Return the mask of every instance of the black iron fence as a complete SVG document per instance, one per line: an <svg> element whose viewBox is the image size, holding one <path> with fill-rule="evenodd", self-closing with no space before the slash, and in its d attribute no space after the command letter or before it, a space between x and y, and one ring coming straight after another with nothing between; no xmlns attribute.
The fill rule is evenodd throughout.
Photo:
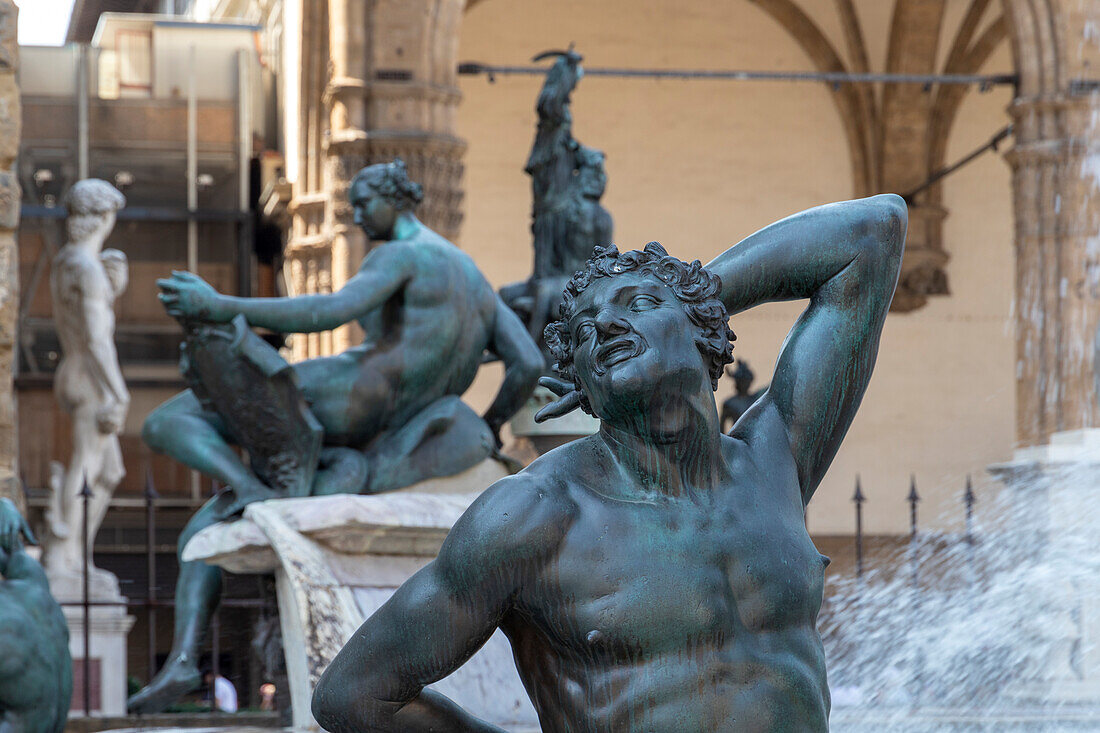
<svg viewBox="0 0 1100 733"><path fill-rule="evenodd" d="M920 561L918 554L920 543L919 508L922 498L918 490L915 475L911 475L906 500L909 515L908 552L914 583L917 581ZM854 506L854 530L853 535L855 562L855 572L858 578L863 575L866 563L864 521L863 513L864 505L868 500L863 491L860 475L856 474L854 491L851 500ZM961 540L970 545L974 545L974 509L976 502L971 476L967 474L960 500L964 523L964 529Z"/></svg>
<svg viewBox="0 0 1100 733"><path fill-rule="evenodd" d="M147 669L150 680L158 670L157 657L157 610L175 608L174 594L163 596L158 593L157 574L157 545L158 537L157 514L159 496L154 483L151 470L147 470L143 494L145 507L145 576L146 590L145 597L140 599L128 598L122 601L100 601L91 599L90 576L93 549L89 537L89 503L92 493L85 478L80 494L83 505L81 535L83 544L81 600L60 602L60 606L81 607L83 630L83 658L80 662L82 675L82 689L74 691L74 696L79 695L85 716L90 716L93 710L91 636L92 607L124 607L131 610L144 611L147 629ZM276 604L270 595L258 594L254 597L222 597L219 608L234 608L253 609L259 614L273 616L277 613ZM221 643L222 631L218 611L214 611L208 636L211 663L210 670L216 679L220 674ZM212 481L210 495L218 493L220 487ZM23 480L23 491L29 496L27 485Z"/></svg>

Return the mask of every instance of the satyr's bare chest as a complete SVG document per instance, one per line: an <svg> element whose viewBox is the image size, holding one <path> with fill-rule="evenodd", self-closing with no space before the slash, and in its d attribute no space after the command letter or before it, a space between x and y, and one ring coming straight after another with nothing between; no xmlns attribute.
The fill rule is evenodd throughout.
<svg viewBox="0 0 1100 733"><path fill-rule="evenodd" d="M800 505L786 506L770 498L729 497L726 501L699 503L688 500L635 503L595 498L583 505L556 558L543 575L542 582L555 588L541 597L560 599L533 614L553 642L572 650L620 657L669 653L703 644L717 650L746 637L814 623L822 598L824 563L805 530Z"/></svg>

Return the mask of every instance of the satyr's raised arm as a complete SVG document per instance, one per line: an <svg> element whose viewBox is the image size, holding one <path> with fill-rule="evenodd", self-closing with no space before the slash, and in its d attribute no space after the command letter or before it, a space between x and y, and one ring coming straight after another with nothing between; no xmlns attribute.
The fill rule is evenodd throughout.
<svg viewBox="0 0 1100 733"><path fill-rule="evenodd" d="M441 694L422 689L456 670L488 640L509 608L511 597L549 549L551 534L545 530L563 525L548 515L552 507L525 475L500 480L478 498L450 532L437 559L410 578L386 603L361 626L325 671L314 692L312 710L320 725L333 733L448 731L500 731L496 727L473 717Z"/></svg>
<svg viewBox="0 0 1100 733"><path fill-rule="evenodd" d="M811 303L792 328L783 347L768 391L737 427L747 437L778 419L785 428L798 471L804 501L808 501L827 469L853 419L872 372L881 332L899 274L907 222L907 209L902 198L889 194L813 208L768 226L729 249L707 266L722 278L722 299L731 315L765 302L807 298Z"/></svg>
<svg viewBox="0 0 1100 733"><path fill-rule="evenodd" d="M410 258L401 254L405 243L391 242L380 246L369 253L360 269L339 291L329 294L316 294L279 298L234 297L220 294L196 275L186 272L174 272L172 278L156 281L161 290L160 298L169 314L178 318L189 318L216 323L227 322L242 313L250 325L284 333L307 333L331 330L362 317L381 305L404 285L411 275Z"/></svg>
<svg viewBox="0 0 1100 733"><path fill-rule="evenodd" d="M520 409L532 392L544 367L544 359L537 345L515 313L497 296L491 349L501 360L505 369L504 379L493 402L483 417L499 441L499 428Z"/></svg>

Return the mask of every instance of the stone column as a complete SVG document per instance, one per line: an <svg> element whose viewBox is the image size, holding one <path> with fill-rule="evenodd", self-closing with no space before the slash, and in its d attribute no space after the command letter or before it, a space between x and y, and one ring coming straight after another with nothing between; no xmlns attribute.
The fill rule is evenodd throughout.
<svg viewBox="0 0 1100 733"><path fill-rule="evenodd" d="M294 227L303 234L288 245L289 275L295 294L339 289L358 268L367 244L354 224L346 196L349 182L363 166L400 157L407 163L411 178L424 186L425 200L417 212L424 222L447 238L456 238L461 220L461 158L466 144L455 136L455 111L460 100L456 76L458 36L465 0L379 0L370 4L357 0L328 0L324 18L303 16L303 67L316 66L315 55L327 57L327 80L319 91L310 87L317 74L303 73L303 106L316 105L317 117L307 112L302 119L308 130L311 118L319 120L320 135L306 135L306 163L316 152L320 165L319 190L307 197L294 192L299 205L290 204L296 218L324 203L324 217L321 232L302 222ZM339 352L358 341L360 335L354 327L344 326L330 338L300 339L294 355L300 358ZM308 247L308 259L319 264L317 278L310 279L311 264L301 261ZM323 34L316 31L322 21L326 27ZM319 0L306 1L307 10Z"/></svg>
<svg viewBox="0 0 1100 733"><path fill-rule="evenodd" d="M25 508L16 465L16 414L13 381L16 353L14 349L18 307L18 262L15 233L19 223L21 191L13 169L19 146L21 131L21 99L16 77L18 63L17 20L18 9L12 0L0 0L0 495L12 498L21 508Z"/></svg>
<svg viewBox="0 0 1100 733"><path fill-rule="evenodd" d="M1014 693L1024 702L1040 701L1095 707L1100 689L1100 594L1091 578L1072 577L1074 568L1086 568L1097 521L1094 497L1100 482L1100 428L1095 381L1095 336L1100 317L1100 87L1093 80L1100 65L1100 5L1093 0L1003 0L1019 76L1018 96L1011 106L1016 144L1006 157L1012 168L1016 222L1017 448L1012 461L989 470L1005 483L1011 515L1003 518L1010 530L1026 538L1027 559L1053 567L1042 604L1054 612L1048 625L1052 644L1044 669Z"/></svg>
<svg viewBox="0 0 1100 733"><path fill-rule="evenodd" d="M1100 3L1069 0L1048 3L1040 14L1025 0L1006 0L1007 17L1011 20L1016 64L1021 76L1019 95L1010 109L1014 121L1016 144L1006 157L1012 167L1016 218L1017 436L1021 446L1044 444L1054 432L1100 426L1093 365L1094 337L1100 318L1100 89L1084 80L1093 79L1100 62Z"/></svg>

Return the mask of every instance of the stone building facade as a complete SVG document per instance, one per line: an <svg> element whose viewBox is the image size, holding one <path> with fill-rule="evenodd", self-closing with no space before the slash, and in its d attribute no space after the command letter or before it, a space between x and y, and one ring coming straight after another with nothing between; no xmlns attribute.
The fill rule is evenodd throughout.
<svg viewBox="0 0 1100 733"><path fill-rule="evenodd" d="M247 11L264 25L271 58L280 58L278 87L282 104L279 134L285 159L287 186L280 191L282 199L267 202L288 224L285 273L290 291L295 294L333 292L357 271L367 244L355 226L346 197L351 178L364 166L400 157L408 164L410 175L424 186L425 200L419 212L422 219L446 237L456 238L461 223L463 142L455 135L455 112L461 98L456 77L458 38L464 0L385 0L369 3L352 0L278 0L240 8L220 7L213 14ZM334 332L294 339L292 349L298 359L340 352L362 336L353 325Z"/></svg>
<svg viewBox="0 0 1100 733"><path fill-rule="evenodd" d="M1052 432L1097 424L1092 348L1098 319L1100 216L1098 141L1099 5L1093 0L747 0L737 3L493 0L379 0L196 0L208 17L245 17L261 24L278 71L279 127L287 182L268 207L289 222L286 274L292 293L336 290L354 271L366 245L350 225L344 195L348 180L360 165L401 155L426 186L425 219L470 252L495 285L521 279L529 269L529 186L520 169L533 131L537 77L455 77L459 60L515 66L542 50L575 41L591 66L847 71L910 74L998 74L1019 80L993 89L933 84L821 85L749 84L585 78L573 103L578 137L608 152L609 205L622 247L660 238L681 257L707 259L757 226L813 203L887 191L913 192L939 171L1013 123L1016 134L1003 150L911 195L911 227L904 271L874 380L855 425L810 513L811 529L847 532L854 473L863 474L870 531L904 531L907 474L916 473L930 519L956 505L966 474L973 474L981 494L985 466L1006 459L1017 446L1043 443ZM738 348L763 379L796 309L781 305L737 318ZM295 340L297 358L338 352L359 337L348 328ZM489 400L495 385L491 373L470 392L472 402Z"/></svg>

